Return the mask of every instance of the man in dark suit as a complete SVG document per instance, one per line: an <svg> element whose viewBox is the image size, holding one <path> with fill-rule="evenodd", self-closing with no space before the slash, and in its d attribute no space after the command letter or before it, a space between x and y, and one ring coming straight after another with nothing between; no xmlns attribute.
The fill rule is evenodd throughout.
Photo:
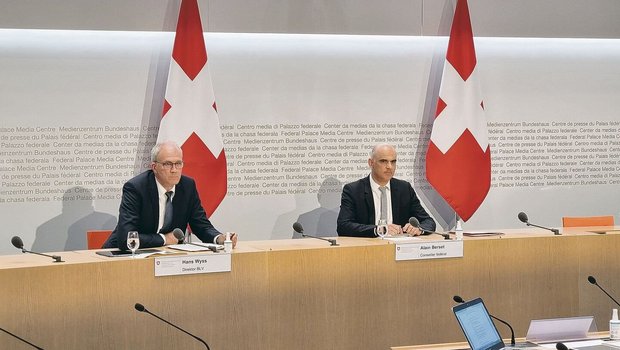
<svg viewBox="0 0 620 350"><path fill-rule="evenodd" d="M118 248L122 250L127 250L127 232L132 231L139 231L140 248L155 247L179 243L172 232L176 227L184 231L189 223L193 233L203 242L223 244L225 238L209 221L201 204L194 180L181 174L183 165L183 156L181 148L175 143L168 141L154 146L151 152L151 169L144 172L127 181L123 187L123 193L119 211L118 224L104 245L104 248ZM235 247L237 240L237 235L233 234L231 238Z"/></svg>
<svg viewBox="0 0 620 350"><path fill-rule="evenodd" d="M410 217L417 218L422 229L428 231L434 231L436 227L435 221L431 218L422 206L414 190L409 182L393 178L396 167L396 151L393 146L386 144L379 144L373 148L368 162L371 172L369 176L345 185L342 193L340 210L337 222L337 231L340 236L369 237L376 237L376 230L379 218L382 214L381 201L382 191L385 198L383 213L388 224L388 234L395 235L403 234L416 235L422 234L421 228L414 227L408 223Z"/></svg>

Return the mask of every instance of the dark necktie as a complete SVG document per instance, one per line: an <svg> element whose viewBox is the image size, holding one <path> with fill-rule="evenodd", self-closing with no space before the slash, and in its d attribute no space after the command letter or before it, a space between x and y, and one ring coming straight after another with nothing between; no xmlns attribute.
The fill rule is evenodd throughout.
<svg viewBox="0 0 620 350"><path fill-rule="evenodd" d="M160 232L165 233L171 231L171 229L173 214L172 198L173 192L169 191L165 193L166 197L166 201L164 215L164 219L162 227L160 231Z"/></svg>

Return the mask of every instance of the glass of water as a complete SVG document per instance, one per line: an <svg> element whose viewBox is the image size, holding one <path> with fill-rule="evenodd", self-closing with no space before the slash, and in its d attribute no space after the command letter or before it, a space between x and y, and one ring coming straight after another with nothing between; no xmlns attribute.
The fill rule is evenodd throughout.
<svg viewBox="0 0 620 350"><path fill-rule="evenodd" d="M127 247L131 250L132 254L132 258L135 258L135 253L137 249L138 249L140 244L138 232L136 231L130 231L128 232L127 241Z"/></svg>
<svg viewBox="0 0 620 350"><path fill-rule="evenodd" d="M377 235L383 239L388 233L388 227L387 220L383 219L380 219L378 222L376 229L376 231Z"/></svg>

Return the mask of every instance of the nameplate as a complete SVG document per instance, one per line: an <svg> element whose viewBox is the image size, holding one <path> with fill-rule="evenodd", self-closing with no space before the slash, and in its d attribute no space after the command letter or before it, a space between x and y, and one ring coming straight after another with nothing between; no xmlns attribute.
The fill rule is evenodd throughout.
<svg viewBox="0 0 620 350"><path fill-rule="evenodd" d="M406 243L397 243L396 248L395 261L411 260L433 259L448 258L456 258L463 257L463 240L444 240L442 241L422 241Z"/></svg>
<svg viewBox="0 0 620 350"><path fill-rule="evenodd" d="M219 253L217 254L206 254L188 255L169 257L158 257L154 259L154 268L156 277L162 276L181 275L209 273L226 272L231 272L231 254L223 253Z"/></svg>

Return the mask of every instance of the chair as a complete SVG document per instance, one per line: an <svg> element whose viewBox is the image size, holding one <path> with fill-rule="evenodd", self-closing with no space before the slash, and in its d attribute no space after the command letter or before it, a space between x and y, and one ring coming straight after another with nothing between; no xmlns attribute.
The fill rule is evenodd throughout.
<svg viewBox="0 0 620 350"><path fill-rule="evenodd" d="M86 232L87 238L87 247L89 250L94 249L102 249L103 245L108 238L111 234L113 230L89 230Z"/></svg>
<svg viewBox="0 0 620 350"><path fill-rule="evenodd" d="M606 216L599 216L577 217L563 217L562 220L563 227L574 227L597 226L614 226L614 216L610 215Z"/></svg>

